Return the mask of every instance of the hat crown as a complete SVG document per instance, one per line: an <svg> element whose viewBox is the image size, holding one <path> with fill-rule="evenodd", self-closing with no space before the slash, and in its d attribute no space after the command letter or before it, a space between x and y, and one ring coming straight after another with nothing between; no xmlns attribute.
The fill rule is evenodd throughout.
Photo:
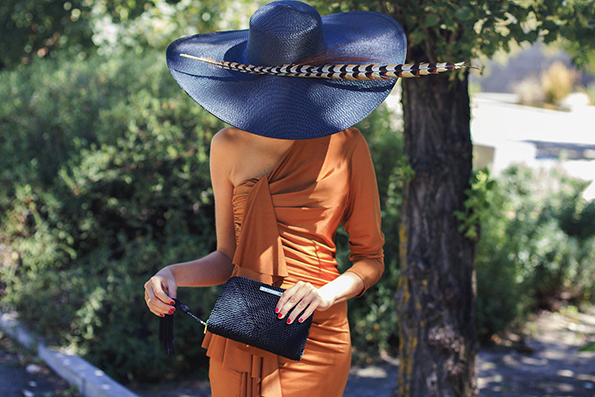
<svg viewBox="0 0 595 397"><path fill-rule="evenodd" d="M246 49L246 58L249 63L261 66L274 66L293 63L322 51L325 47L325 43L320 15L312 6L296 1L276 1L260 8L251 16L250 23L249 36Z"/></svg>

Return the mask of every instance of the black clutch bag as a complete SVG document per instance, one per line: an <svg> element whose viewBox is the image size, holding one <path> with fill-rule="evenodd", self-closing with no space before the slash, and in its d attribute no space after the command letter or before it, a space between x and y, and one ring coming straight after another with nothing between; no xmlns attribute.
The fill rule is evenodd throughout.
<svg viewBox="0 0 595 397"><path fill-rule="evenodd" d="M312 321L312 315L302 323L295 321L291 324L287 324L285 320L278 319L274 311L277 303L284 290L280 288L272 286L242 277L232 277L225 284L206 323L192 315L186 306L176 301L176 308L206 325L206 330L218 335L294 360L299 361L302 357ZM166 316L161 319L160 330L160 340L168 355L173 356L173 316Z"/></svg>

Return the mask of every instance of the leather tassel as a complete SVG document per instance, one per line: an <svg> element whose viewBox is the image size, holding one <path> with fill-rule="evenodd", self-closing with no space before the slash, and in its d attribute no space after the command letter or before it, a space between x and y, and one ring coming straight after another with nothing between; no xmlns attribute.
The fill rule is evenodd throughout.
<svg viewBox="0 0 595 397"><path fill-rule="evenodd" d="M174 324L174 314L166 315L160 319L159 330L159 340L163 349L167 355L171 358L174 356L174 334L173 330ZM180 311L190 316L205 326L205 333L206 329L207 323L198 318L191 313L188 307L175 298L173 299L175 303L175 308Z"/></svg>
<svg viewBox="0 0 595 397"><path fill-rule="evenodd" d="M174 336L173 332L174 320L174 314L166 315L160 319L159 330L159 340L163 349L167 355L171 358L174 356ZM174 300L177 306L178 302L175 298Z"/></svg>

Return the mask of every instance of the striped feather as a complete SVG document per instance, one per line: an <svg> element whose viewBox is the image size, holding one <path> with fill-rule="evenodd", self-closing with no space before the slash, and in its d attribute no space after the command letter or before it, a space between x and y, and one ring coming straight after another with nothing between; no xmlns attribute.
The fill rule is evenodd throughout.
<svg viewBox="0 0 595 397"><path fill-rule="evenodd" d="M408 78L440 73L462 68L468 68L479 69L472 66L466 65L465 62L453 63L442 62L438 63L423 63L396 65L366 64L362 65L354 64L327 64L323 65L289 64L277 66L257 66L225 61L215 61L207 58L197 57L186 54L180 54L180 56L200 61L225 69L247 73L263 75L269 75L311 78L339 79L348 80L388 80L392 78Z"/></svg>

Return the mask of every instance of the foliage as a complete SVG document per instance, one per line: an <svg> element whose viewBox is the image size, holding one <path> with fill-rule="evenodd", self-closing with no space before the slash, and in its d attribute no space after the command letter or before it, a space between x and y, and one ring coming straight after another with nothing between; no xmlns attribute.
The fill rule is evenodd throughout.
<svg viewBox="0 0 595 397"><path fill-rule="evenodd" d="M497 182L493 188L487 192L486 198L492 205L481 215L481 237L476 247L476 257L475 261L477 289L476 310L478 333L480 340L486 341L494 334L504 330L512 323L526 314L529 300L528 292L520 288L517 265L514 259L514 251L512 247L512 241L509 237L512 210L524 212L524 207L517 209L520 205L518 198L513 189L509 197L503 187L508 185L519 189L523 186L515 185L505 173L501 180Z"/></svg>
<svg viewBox="0 0 595 397"><path fill-rule="evenodd" d="M88 62L63 63L57 66L44 62L33 65L24 73L2 73L7 84L0 87L0 205L3 242L9 244L11 252L1 270L4 286L3 302L16 308L23 318L60 342L69 344L116 378L159 375L166 371L180 371L201 368L186 363L204 361L204 354L199 347L203 332L193 324L180 321L184 337L177 337L178 357L174 363L167 362L157 348L155 331L158 320L143 308L143 283L164 264L193 259L211 251L214 245L213 206L208 167L208 147L211 135L223 125L195 104L177 87L164 64L155 62L157 54L151 53L143 57L107 60L96 58ZM182 298L201 314L212 305L213 292L205 290Z"/></svg>
<svg viewBox="0 0 595 397"><path fill-rule="evenodd" d="M542 27L547 31L545 43L555 40L556 35L562 39L567 49L572 53L575 60L579 65L586 66L592 59L595 46L595 2L588 0L577 0L559 3L554 1L544 1L544 6L542 6ZM591 68L595 67L592 63Z"/></svg>
<svg viewBox="0 0 595 397"><path fill-rule="evenodd" d="M595 236L595 222L592 221L595 219L595 201L588 203L581 199L577 191L569 200L562 204L558 218L558 222L561 229L570 237L574 238L581 243L584 243Z"/></svg>
<svg viewBox="0 0 595 397"><path fill-rule="evenodd" d="M592 299L595 286L595 254L593 225L595 225L594 202L586 203L579 194L587 187L585 182L572 179L560 173L537 172L527 168L513 166L505 171L497 181L497 186L487 195L491 205L486 211L481 221L481 238L477 245L476 262L478 331L483 340L501 331L537 308L556 309L563 300L580 303Z"/></svg>
<svg viewBox="0 0 595 397"><path fill-rule="evenodd" d="M62 48L66 49L65 56L79 56L83 59L85 55L93 52L94 46L92 38L93 32L90 21L95 18L100 8L104 15L121 20L125 20L136 17L146 9L151 8L152 1L148 0L133 1L111 0L103 0L96 2L88 0L59 0L55 1L21 0L5 0L0 6L0 30L3 40L0 44L0 52L3 56L0 60L0 69L6 67L10 68L20 64L28 64L35 56L42 58L47 56L56 57L58 49Z"/></svg>
<svg viewBox="0 0 595 397"><path fill-rule="evenodd" d="M595 352L595 342L592 342L578 349L579 352Z"/></svg>
<svg viewBox="0 0 595 397"><path fill-rule="evenodd" d="M414 2L398 1L381 1L357 0L334 3L331 7L332 12L344 11L356 9L380 11L393 16L403 26L408 38L409 53L407 58L422 61L416 57L423 57L430 61L460 59L465 60L477 58L481 54L489 57L502 48L508 52L511 42L534 41L541 39L548 44L560 37L571 37L575 40L573 44L592 42L594 27L589 19L592 14L587 12L593 8L593 3L587 0L561 3L544 0L494 2L486 0L467 0L457 3L441 0L423 0ZM575 18L580 12L582 17Z"/></svg>
<svg viewBox="0 0 595 397"><path fill-rule="evenodd" d="M488 168L473 172L472 179L470 182L470 188L465 190L467 198L464 202L464 211L455 211L454 215L461 223L459 227L459 232L464 234L469 239L475 241L479 238L479 227L482 215L488 214L487 213L493 205L489 200L490 193L494 186L494 180L490 179Z"/></svg>
<svg viewBox="0 0 595 397"><path fill-rule="evenodd" d="M70 47L75 54L92 45L91 37L92 33L86 20L90 17L92 1L71 1L5 0L0 5L0 35L2 39L0 43L0 69L13 67L21 63L26 64L30 62L33 57L55 56L55 50L60 47Z"/></svg>
<svg viewBox="0 0 595 397"><path fill-rule="evenodd" d="M5 0L0 6L0 34L4 39L0 44L0 69L29 63L34 57L83 57L99 50L104 53L120 49L130 49L140 51L145 48L162 48L179 35L187 35L215 28L228 29L247 26L247 17L265 0L224 2L211 0L196 2L188 0L102 0L98 1L82 0ZM472 59L481 54L490 56L501 47L507 50L512 41L535 41L539 38L548 43L562 37L577 60L585 65L589 60L589 49L593 47L595 4L588 0L579 0L561 3L547 0L492 2L485 0L468 0L457 3L440 0L414 2L392 1L373 2L368 0L339 2L308 1L323 12L336 12L360 9L371 9L394 15L408 33L409 47L423 49L428 60L457 58Z"/></svg>
<svg viewBox="0 0 595 397"><path fill-rule="evenodd" d="M408 39L407 61L452 61L490 58L498 51L503 50L508 53L516 43L541 41L547 43L561 42L566 50L571 53L575 62L587 69L595 67L595 19L595 2L588 0L561 2L546 0L509 1L467 0L460 2L451 2L443 0L391 1L350 0L329 3L318 1L312 1L316 6L329 12L336 12L358 10L372 10L386 13L394 17L403 27Z"/></svg>
<svg viewBox="0 0 595 397"><path fill-rule="evenodd" d="M31 63L34 59L45 58L82 59L97 52L104 54L127 51L133 51L138 54L147 49L155 49L163 51L169 43L181 35L189 35L208 30L214 30L218 23L222 22L221 27L236 28L239 21L236 15L250 15L249 8L252 12L258 2L249 1L229 2L206 0L198 2L187 0L101 0L97 1L85 0L5 0L0 5L0 35L3 39L0 43L0 69L20 67Z"/></svg>
<svg viewBox="0 0 595 397"><path fill-rule="evenodd" d="M93 40L99 54L117 54L130 51L140 54L147 49L156 49L163 51L169 43L181 36L187 36L207 31L212 31L221 25L229 25L235 29L237 21L230 16L230 3L212 0L195 1L187 0L170 1L162 0L152 0L146 2L143 12L136 17L128 16L126 7L123 1L118 15L110 11L110 2L115 0L103 1L94 7L94 17L90 22L93 33ZM240 11L244 4L236 4L234 9ZM127 17L122 18L121 14Z"/></svg>

